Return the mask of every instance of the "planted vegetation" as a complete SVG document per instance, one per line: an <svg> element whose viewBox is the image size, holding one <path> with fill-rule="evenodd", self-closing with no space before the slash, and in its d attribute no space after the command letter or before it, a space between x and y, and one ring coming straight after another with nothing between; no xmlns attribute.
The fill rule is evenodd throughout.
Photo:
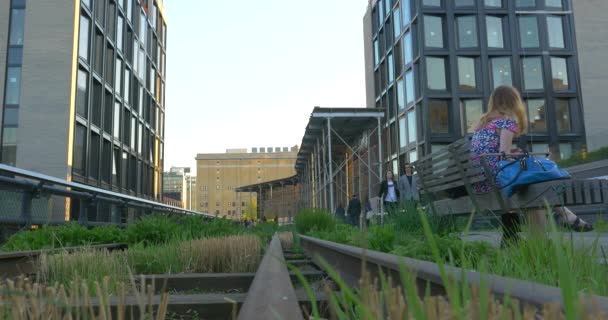
<svg viewBox="0 0 608 320"><path fill-rule="evenodd" d="M438 219L420 212L403 212L389 219L385 226L372 226L362 233L353 227L337 224L330 231L324 226L307 226L310 236L344 243L430 261L437 263L446 289L446 296L432 296L428 288L422 298L418 295L418 286L414 273L402 266L400 279L391 279L382 276L378 279L372 279L362 266L364 275L358 289L350 288L330 266L322 261L322 265L336 284L338 289L325 288L329 298L331 319L573 319L606 319L608 315L595 307L593 301L585 300L585 293L606 294L608 266L597 262L597 243L585 249L574 249L572 242L564 241L554 223L550 223L548 237L541 239L530 236L519 245L497 250L484 243L467 243L452 235L451 228L457 229L460 223L438 223ZM564 298L563 308L558 304L548 304L539 309L522 303L507 296L499 299L490 294L487 278L487 274L497 274L549 284L560 288ZM453 280L446 269L447 264L480 271L483 277L479 287L469 287ZM321 318L317 303L313 302L311 310L312 318ZM314 297L307 281L300 275L300 280L314 302ZM398 227L407 220L411 223L405 233ZM412 225L420 225L420 230L412 229ZM297 245L297 238L292 242Z"/></svg>
<svg viewBox="0 0 608 320"><path fill-rule="evenodd" d="M552 222L549 228L551 236L540 238L532 233L526 232L523 239L519 244L501 249L496 249L486 242L470 242L461 240L458 234L462 231L467 232L469 223L437 217L413 210L404 210L387 218L384 225L371 224L366 231L364 236L359 229L349 225L339 224L330 214L324 213L327 217L322 219L317 217L321 212L303 211L296 221L296 229L307 230L304 234L326 240L356 246L364 246L372 250L474 270L484 270L490 273L555 286L560 286L560 272L563 263L576 285L576 291L608 296L608 255L596 241L583 247L574 245L574 240L563 237ZM333 220L328 224L315 226L315 222L324 223L324 219ZM428 225L429 233L424 235L424 222ZM305 228L298 227L299 221L306 221ZM433 251L432 243L436 243L437 253ZM311 218L302 217L310 214Z"/></svg>

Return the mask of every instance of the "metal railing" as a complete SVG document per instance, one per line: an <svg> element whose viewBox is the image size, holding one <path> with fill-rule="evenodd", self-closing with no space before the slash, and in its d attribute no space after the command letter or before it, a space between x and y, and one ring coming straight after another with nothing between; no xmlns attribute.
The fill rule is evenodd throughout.
<svg viewBox="0 0 608 320"><path fill-rule="evenodd" d="M0 224L17 224L28 228L35 224L60 224L70 221L77 221L84 225L96 225L123 224L128 223L138 216L157 212L169 214L200 215L210 219L215 216L168 205L161 203L83 184L64 180L35 172L0 164Z"/></svg>

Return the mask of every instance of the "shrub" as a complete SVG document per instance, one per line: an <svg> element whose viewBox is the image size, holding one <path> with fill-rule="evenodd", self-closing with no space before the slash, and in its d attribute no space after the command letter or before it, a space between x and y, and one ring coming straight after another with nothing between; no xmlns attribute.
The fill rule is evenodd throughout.
<svg viewBox="0 0 608 320"><path fill-rule="evenodd" d="M369 248L373 250L379 251L387 253L394 249L395 241L396 240L395 233L395 229L393 225L388 225L384 226L373 226L369 228L368 239Z"/></svg>
<svg viewBox="0 0 608 320"><path fill-rule="evenodd" d="M149 216L145 216L134 223L128 226L127 230L126 230L129 243L142 243L145 245L158 244L165 243L172 239L176 238L177 235L181 233L180 226L172 219L159 215L153 215Z"/></svg>
<svg viewBox="0 0 608 320"><path fill-rule="evenodd" d="M311 230L315 229L318 231L322 231L333 230L337 222L336 218L330 213L328 211L316 209L302 209L295 217L295 223L297 232L304 234L308 234Z"/></svg>

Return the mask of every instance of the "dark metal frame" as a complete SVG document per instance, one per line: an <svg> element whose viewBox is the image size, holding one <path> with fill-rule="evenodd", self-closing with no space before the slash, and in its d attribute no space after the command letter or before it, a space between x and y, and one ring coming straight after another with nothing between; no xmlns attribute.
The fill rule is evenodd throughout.
<svg viewBox="0 0 608 320"><path fill-rule="evenodd" d="M391 1L393 10L397 5L398 0L385 0L381 3L375 2L371 8L372 22L372 42L378 40L380 56L378 64L373 66L375 83L374 88L377 107L386 107L390 104L395 110L386 113L396 115L396 121L403 116L404 111L398 111L398 103L391 104L386 102L395 98L388 95L397 82L409 67L404 67L401 74L395 74L394 81L387 84L377 83L385 78L380 75L386 72L387 57L409 29L414 39L413 44L414 60L413 64L416 98L414 103L418 118L417 124L418 136L416 145L420 157L431 152L431 143L448 144L462 137L462 110L460 104L461 100L480 99L485 110L492 89L490 57L510 57L513 83L516 87L523 88L523 76L521 68L521 59L525 56L540 56L543 62L544 91L522 91L522 98L543 98L545 102L547 129L546 133L532 135L534 143L547 143L554 154L559 147L559 143L571 142L585 144L585 136L578 58L571 1L563 0L563 9L544 8L544 4L539 3L533 8L515 8L515 1L503 1L503 8L486 8L482 0L476 0L476 5L472 7L455 8L452 1L442 0L440 8L422 6L423 0L410 0L411 21L408 26L401 28L401 34L398 38L392 37L392 42L386 43L386 31L393 32L393 25L389 24L390 30L386 30L386 23L392 20L392 12L379 21L378 5L385 6L385 1ZM550 13L533 14L538 17L539 41L540 48L524 49L520 48L518 17L529 14L525 11L545 10ZM426 88L426 64L423 58L428 56L440 56L446 58L446 91L433 91ZM432 134L427 124L430 118L428 107L431 98L448 101L450 130L449 134ZM465 15L476 16L478 48L458 48L456 36L457 32L456 18ZM423 18L425 14L443 16L444 48L425 48L424 43L424 25ZM458 69L457 58L460 56L476 58L476 74L477 90L468 92L458 89ZM550 57L567 57L570 90L557 92L553 91L550 62ZM503 16L504 49L491 49L487 47L486 25L485 18L489 15ZM545 16L563 16L563 25L565 49L550 49L548 43L548 36ZM571 133L558 134L557 130L555 99L569 99ZM384 156L385 160L396 152L399 160L414 148L408 143L405 149L391 150L393 144L389 142ZM399 138L398 128L396 137L388 136L388 141ZM391 120L387 117L383 127ZM407 105L405 112L413 106Z"/></svg>

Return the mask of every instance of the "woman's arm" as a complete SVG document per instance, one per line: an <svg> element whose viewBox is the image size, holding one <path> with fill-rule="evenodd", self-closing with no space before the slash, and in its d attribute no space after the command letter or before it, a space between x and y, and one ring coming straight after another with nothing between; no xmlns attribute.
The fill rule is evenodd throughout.
<svg viewBox="0 0 608 320"><path fill-rule="evenodd" d="M511 151L512 143L514 135L515 134L511 131L506 129L500 129L500 139L499 152L510 153Z"/></svg>

